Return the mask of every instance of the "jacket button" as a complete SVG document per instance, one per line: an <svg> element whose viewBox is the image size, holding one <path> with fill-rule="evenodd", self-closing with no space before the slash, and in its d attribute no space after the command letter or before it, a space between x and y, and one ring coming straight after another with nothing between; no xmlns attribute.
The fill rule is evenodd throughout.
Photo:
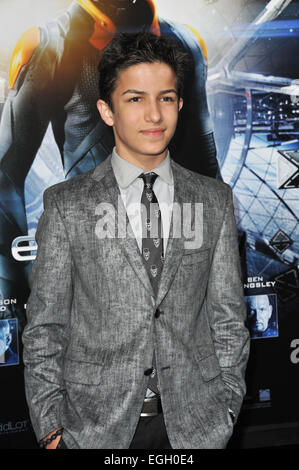
<svg viewBox="0 0 299 470"><path fill-rule="evenodd" d="M159 318L160 314L163 314L163 312L158 309L157 309L155 313L155 318Z"/></svg>
<svg viewBox="0 0 299 470"><path fill-rule="evenodd" d="M144 375L147 376L151 375L154 369L152 368L154 367L150 368L144 371Z"/></svg>

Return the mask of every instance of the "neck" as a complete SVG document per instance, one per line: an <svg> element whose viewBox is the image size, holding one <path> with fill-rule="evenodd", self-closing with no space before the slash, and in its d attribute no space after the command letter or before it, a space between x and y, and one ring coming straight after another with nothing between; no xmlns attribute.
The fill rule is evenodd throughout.
<svg viewBox="0 0 299 470"><path fill-rule="evenodd" d="M161 154L157 155L137 155L125 152L124 152L116 146L116 151L119 156L130 163L140 168L145 171L150 171L155 168L166 158L169 149L165 149Z"/></svg>

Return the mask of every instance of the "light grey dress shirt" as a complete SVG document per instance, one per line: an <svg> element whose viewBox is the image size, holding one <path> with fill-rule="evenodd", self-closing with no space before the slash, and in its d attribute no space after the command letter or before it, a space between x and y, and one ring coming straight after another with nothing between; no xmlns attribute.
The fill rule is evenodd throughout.
<svg viewBox="0 0 299 470"><path fill-rule="evenodd" d="M119 188L126 211L140 251L142 250L142 238L141 215L140 206L141 198L144 187L144 182L138 176L145 172L139 167L120 157L117 153L115 146L112 153L111 163ZM162 223L163 227L163 239L164 253L165 255L168 240L173 203L174 189L173 175L170 163L170 155L168 151L165 159L155 168L150 170L158 174L153 186L153 190L157 198L161 212ZM148 397L156 395L148 388L146 395Z"/></svg>

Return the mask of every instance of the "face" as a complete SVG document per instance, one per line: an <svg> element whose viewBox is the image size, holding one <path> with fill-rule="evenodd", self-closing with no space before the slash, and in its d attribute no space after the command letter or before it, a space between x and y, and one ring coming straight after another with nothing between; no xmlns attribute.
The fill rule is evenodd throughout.
<svg viewBox="0 0 299 470"><path fill-rule="evenodd" d="M176 77L171 67L163 63L142 63L128 68L120 72L115 89L112 95L113 112L103 100L98 100L98 108L102 118L108 125L113 127L117 151L120 156L142 167L161 161L165 158L168 145L175 131L179 111L183 104L182 99L178 99Z"/></svg>
<svg viewBox="0 0 299 470"><path fill-rule="evenodd" d="M272 314L272 307L269 302L268 295L261 295L252 298L251 301L251 306L250 315L255 315L254 330L258 332L264 332L268 327L269 321Z"/></svg>
<svg viewBox="0 0 299 470"><path fill-rule="evenodd" d="M0 334L0 355L4 354L9 347L10 344L12 339L10 331L10 328L8 323L4 323L4 325L1 325Z"/></svg>

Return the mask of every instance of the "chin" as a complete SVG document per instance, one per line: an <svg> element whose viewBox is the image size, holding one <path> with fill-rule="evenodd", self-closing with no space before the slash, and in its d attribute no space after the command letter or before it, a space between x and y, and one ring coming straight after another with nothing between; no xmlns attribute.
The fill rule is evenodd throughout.
<svg viewBox="0 0 299 470"><path fill-rule="evenodd" d="M168 146L166 145L167 146L157 147L148 148L144 153L150 156L151 156L155 157L160 155L166 151Z"/></svg>
<svg viewBox="0 0 299 470"><path fill-rule="evenodd" d="M260 328L256 328L256 332L261 333L265 332L266 329L262 327Z"/></svg>

